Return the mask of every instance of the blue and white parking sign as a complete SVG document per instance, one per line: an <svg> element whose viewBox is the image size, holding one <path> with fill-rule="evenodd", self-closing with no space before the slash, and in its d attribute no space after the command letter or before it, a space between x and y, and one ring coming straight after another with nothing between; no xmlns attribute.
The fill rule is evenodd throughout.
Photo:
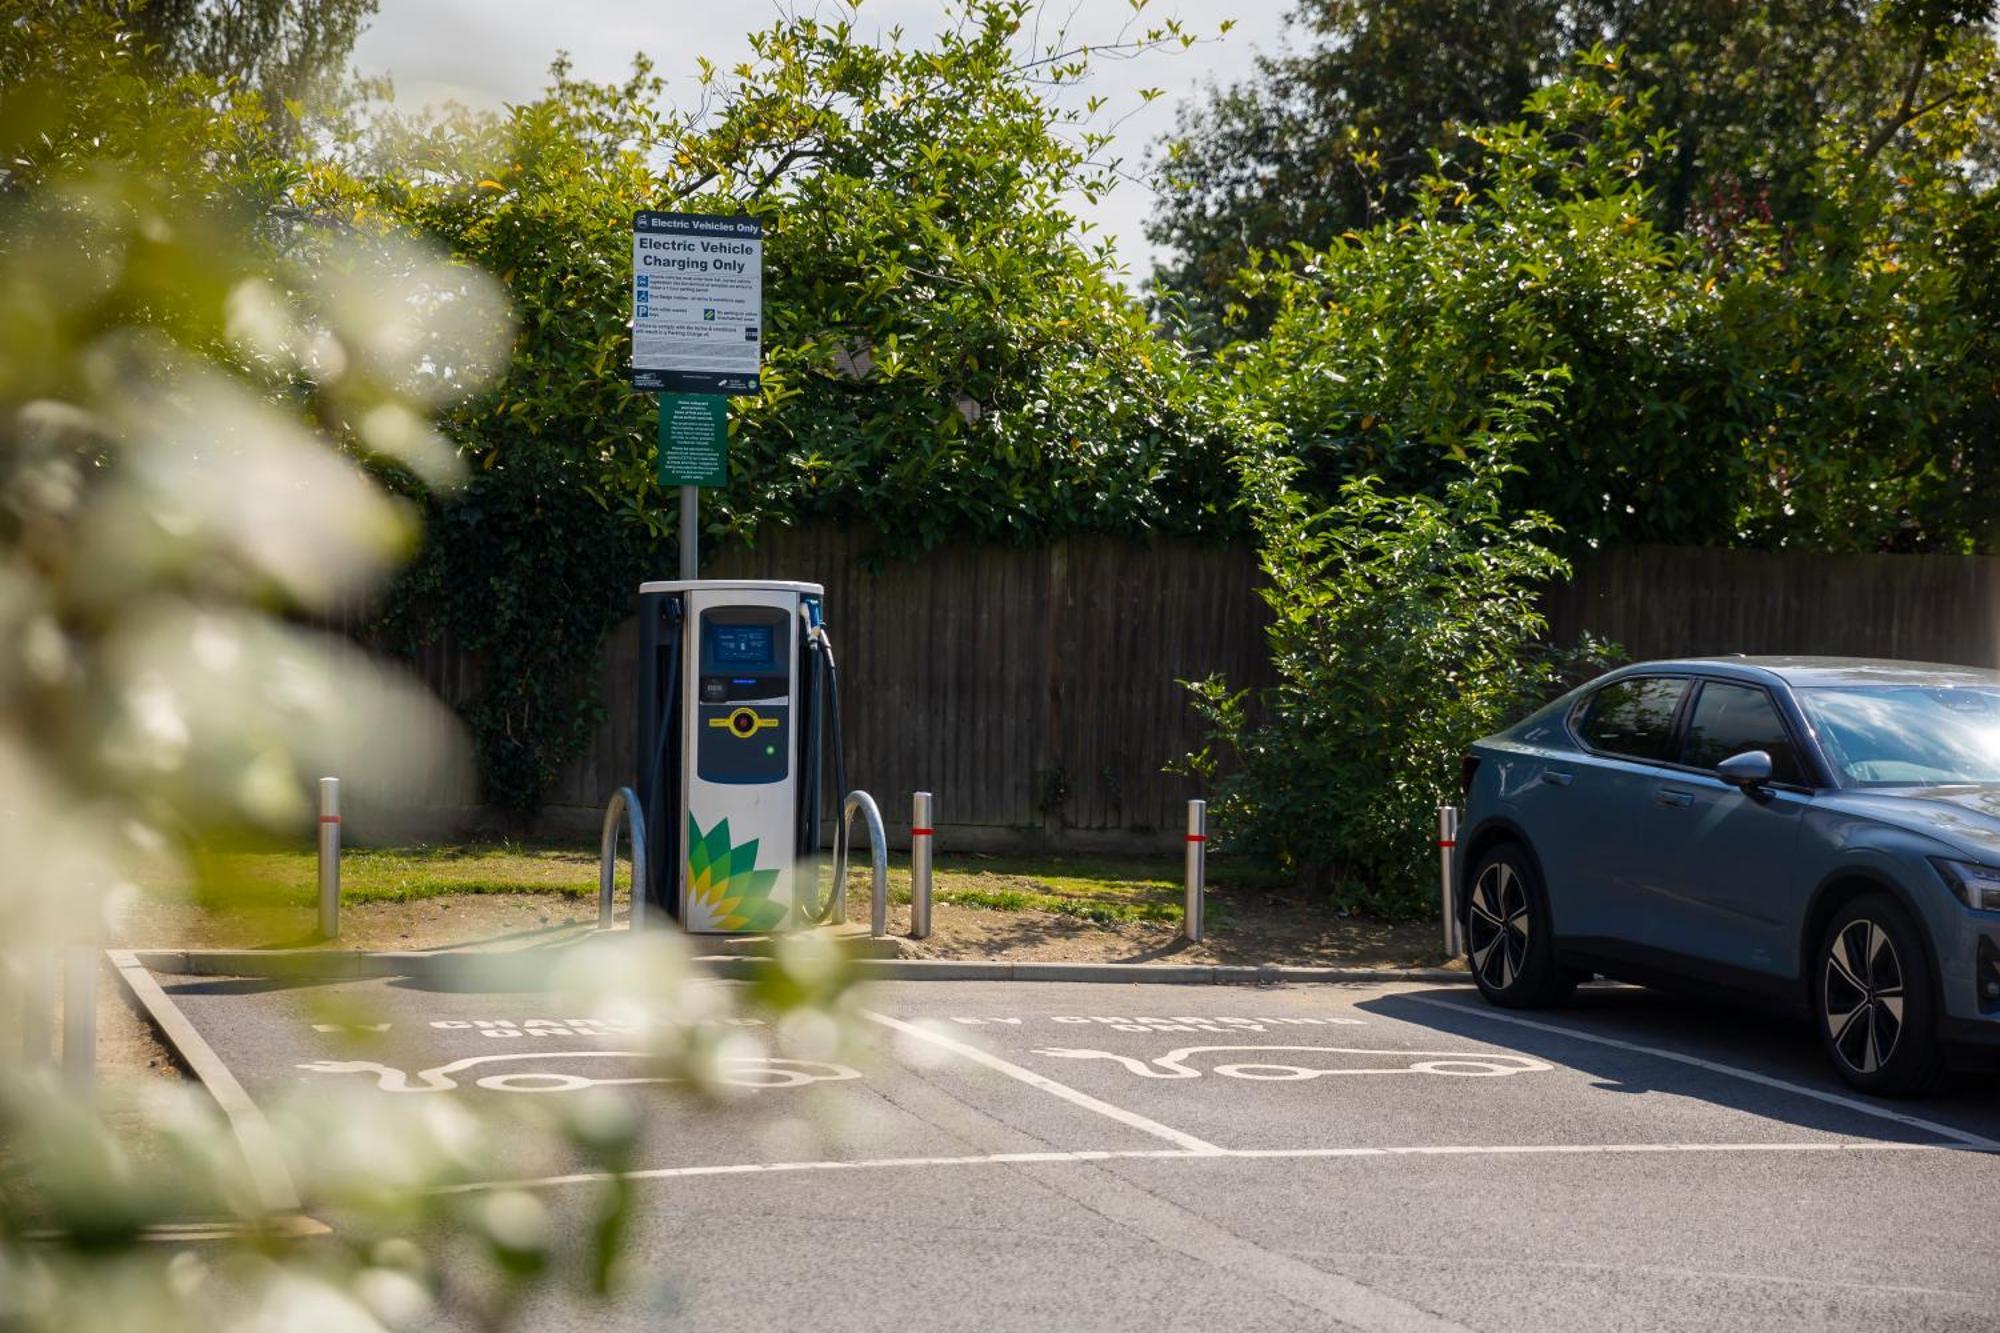
<svg viewBox="0 0 2000 1333"><path fill-rule="evenodd" d="M634 215L631 379L634 389L693 394L738 395L758 392L761 357L761 223L747 216L727 217L642 211Z"/></svg>

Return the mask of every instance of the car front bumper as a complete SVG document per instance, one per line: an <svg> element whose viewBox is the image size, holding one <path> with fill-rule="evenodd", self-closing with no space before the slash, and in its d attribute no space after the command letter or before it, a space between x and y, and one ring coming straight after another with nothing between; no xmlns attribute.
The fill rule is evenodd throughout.
<svg viewBox="0 0 2000 1333"><path fill-rule="evenodd" d="M1936 940L1942 976L1943 1019L1940 1034L1952 1045L1988 1048L2000 1054L2000 914L1960 908L1953 913L1952 927Z"/></svg>

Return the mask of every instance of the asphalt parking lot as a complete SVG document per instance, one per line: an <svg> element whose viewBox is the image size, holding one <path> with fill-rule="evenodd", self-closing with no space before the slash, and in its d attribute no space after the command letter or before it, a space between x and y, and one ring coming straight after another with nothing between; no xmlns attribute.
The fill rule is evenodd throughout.
<svg viewBox="0 0 2000 1333"><path fill-rule="evenodd" d="M1805 1028L1629 988L1589 988L1568 1008L1530 1016L1494 1012L1467 989L1403 984L1246 987L926 982L879 983L866 992L861 1049L850 1061L771 1061L740 1072L745 1094L722 1113L692 1114L665 1089L629 1085L648 1110L633 1244L638 1262L669 1284L664 1307L550 1306L533 1312L530 1327L1113 1329L2000 1329L2000 1087L1989 1077L1930 1102L1878 1103L1851 1094L1825 1070ZM336 1078L402 1095L505 1100L559 1095L635 1073L623 1034L567 1013L556 995L471 993L387 980L304 986L162 978L175 1002L255 1100ZM323 1016L341 1004L373 1014L400 1063L355 1060L351 1040ZM520 1180L560 1210L587 1185L555 1162L523 1163Z"/></svg>

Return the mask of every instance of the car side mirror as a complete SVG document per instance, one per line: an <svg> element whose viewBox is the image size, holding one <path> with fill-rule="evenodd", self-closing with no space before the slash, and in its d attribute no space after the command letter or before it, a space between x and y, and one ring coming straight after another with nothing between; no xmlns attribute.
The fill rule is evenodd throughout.
<svg viewBox="0 0 2000 1333"><path fill-rule="evenodd" d="M1750 750L1728 757L1716 765L1716 774L1723 781L1740 789L1748 789L1764 785L1770 781L1773 771L1773 762L1768 752L1761 750Z"/></svg>

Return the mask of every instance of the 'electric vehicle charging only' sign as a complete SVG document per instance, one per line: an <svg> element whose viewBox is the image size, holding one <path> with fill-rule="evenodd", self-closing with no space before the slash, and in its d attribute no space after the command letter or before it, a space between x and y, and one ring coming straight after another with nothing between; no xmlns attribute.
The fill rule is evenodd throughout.
<svg viewBox="0 0 2000 1333"><path fill-rule="evenodd" d="M761 223L747 216L725 217L643 211L634 214L631 379L634 389L686 394L738 395L758 393L761 349Z"/></svg>

